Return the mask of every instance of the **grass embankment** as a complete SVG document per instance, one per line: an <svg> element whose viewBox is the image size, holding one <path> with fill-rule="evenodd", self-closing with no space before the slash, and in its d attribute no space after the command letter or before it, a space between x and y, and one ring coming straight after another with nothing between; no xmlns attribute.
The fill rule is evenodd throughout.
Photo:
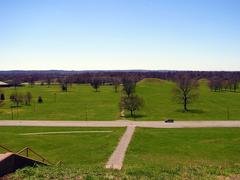
<svg viewBox="0 0 240 180"><path fill-rule="evenodd" d="M137 128L135 133L131 144L130 144L126 159L126 163L127 167L130 166L143 166L143 167L151 165L157 167L170 167L178 165L194 165L198 164L226 166L240 163L240 128L204 128L182 129L157 129Z"/></svg>
<svg viewBox="0 0 240 180"><path fill-rule="evenodd" d="M76 85L76 84L69 88L69 92L61 92L59 85L54 85L49 87L45 86L36 85L32 88L29 86L17 88L17 91L22 92L30 91L33 95L34 99L31 106L23 106L17 110L15 107L14 112L14 119L29 120L115 120L120 119L120 111L119 104L121 92L115 93L112 86L103 86L100 88L100 92L96 92L88 85ZM211 92L207 85L206 80L200 80L199 97L194 103L189 106L190 112L182 112L182 105L176 103L173 98L172 89L175 83L157 79L145 79L137 84L136 93L143 97L145 105L137 114L136 120L163 120L167 118L172 118L176 120L229 120L240 120L240 93L228 92ZM11 93L15 91L14 88L7 88L4 90L7 99L2 107L0 107L0 119L11 119L11 102L8 100ZM42 96L44 102L41 104L35 103L38 96ZM126 119L131 119L128 112L125 111ZM56 95L56 102L55 99L55 93Z"/></svg>
<svg viewBox="0 0 240 180"><path fill-rule="evenodd" d="M64 167L80 167L97 166L102 167L106 162L111 154L114 150L117 144L119 139L124 131L124 128L73 128L51 127L0 127L0 144L1 144L16 152L28 146L44 157L51 162L56 163L59 161L63 162ZM36 135L22 135L22 133L50 132L58 132L60 131L62 132L67 131L112 131L110 132L83 133L63 134ZM0 148L0 153L2 152Z"/></svg>
<svg viewBox="0 0 240 180"><path fill-rule="evenodd" d="M95 168L95 166L88 168L81 167L77 168L58 167L48 168L41 167L39 168L28 168L17 172L14 176L16 178L25 179L75 179L79 178L100 179L161 179L223 179L227 177L239 178L240 170L240 129L236 128L223 128L181 129L152 129L138 128L129 147L127 154L125 158L124 167L121 171L106 170L101 167ZM93 159L97 154L98 153L93 153Z"/></svg>

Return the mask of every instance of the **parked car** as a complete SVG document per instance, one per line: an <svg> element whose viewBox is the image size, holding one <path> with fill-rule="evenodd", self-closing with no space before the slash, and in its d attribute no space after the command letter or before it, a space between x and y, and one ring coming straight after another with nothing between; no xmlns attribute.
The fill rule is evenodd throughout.
<svg viewBox="0 0 240 180"><path fill-rule="evenodd" d="M167 123L174 123L174 120L172 119L168 119L163 122Z"/></svg>

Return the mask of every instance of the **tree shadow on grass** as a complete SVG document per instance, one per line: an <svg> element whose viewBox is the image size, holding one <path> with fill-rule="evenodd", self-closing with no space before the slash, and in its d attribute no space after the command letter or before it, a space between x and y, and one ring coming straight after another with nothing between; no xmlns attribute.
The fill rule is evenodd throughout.
<svg viewBox="0 0 240 180"><path fill-rule="evenodd" d="M190 109L187 111L181 110L183 109L179 109L175 112L186 113L198 114L202 114L206 112L200 109Z"/></svg>

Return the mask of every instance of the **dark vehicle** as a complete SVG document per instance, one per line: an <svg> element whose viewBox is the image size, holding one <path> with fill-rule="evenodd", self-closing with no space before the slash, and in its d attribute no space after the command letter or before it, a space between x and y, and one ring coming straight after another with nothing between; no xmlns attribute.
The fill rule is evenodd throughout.
<svg viewBox="0 0 240 180"><path fill-rule="evenodd" d="M174 123L174 120L172 119L168 119L163 122L167 123Z"/></svg>

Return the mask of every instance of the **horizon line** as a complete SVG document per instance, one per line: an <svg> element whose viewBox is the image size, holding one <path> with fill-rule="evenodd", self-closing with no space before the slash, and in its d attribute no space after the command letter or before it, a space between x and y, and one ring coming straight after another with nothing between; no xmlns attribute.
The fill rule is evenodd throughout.
<svg viewBox="0 0 240 180"><path fill-rule="evenodd" d="M111 71L143 71L166 71L164 72L171 71L177 71L194 72L240 72L240 71L232 70L188 70L181 70L171 69L173 70L167 69L161 69L157 70L149 69L93 69L79 70L57 69L21 69L10 69L6 70L0 70L0 72L4 72L19 71L51 71L57 71L74 72L79 72L96 71L106 71L104 72Z"/></svg>

